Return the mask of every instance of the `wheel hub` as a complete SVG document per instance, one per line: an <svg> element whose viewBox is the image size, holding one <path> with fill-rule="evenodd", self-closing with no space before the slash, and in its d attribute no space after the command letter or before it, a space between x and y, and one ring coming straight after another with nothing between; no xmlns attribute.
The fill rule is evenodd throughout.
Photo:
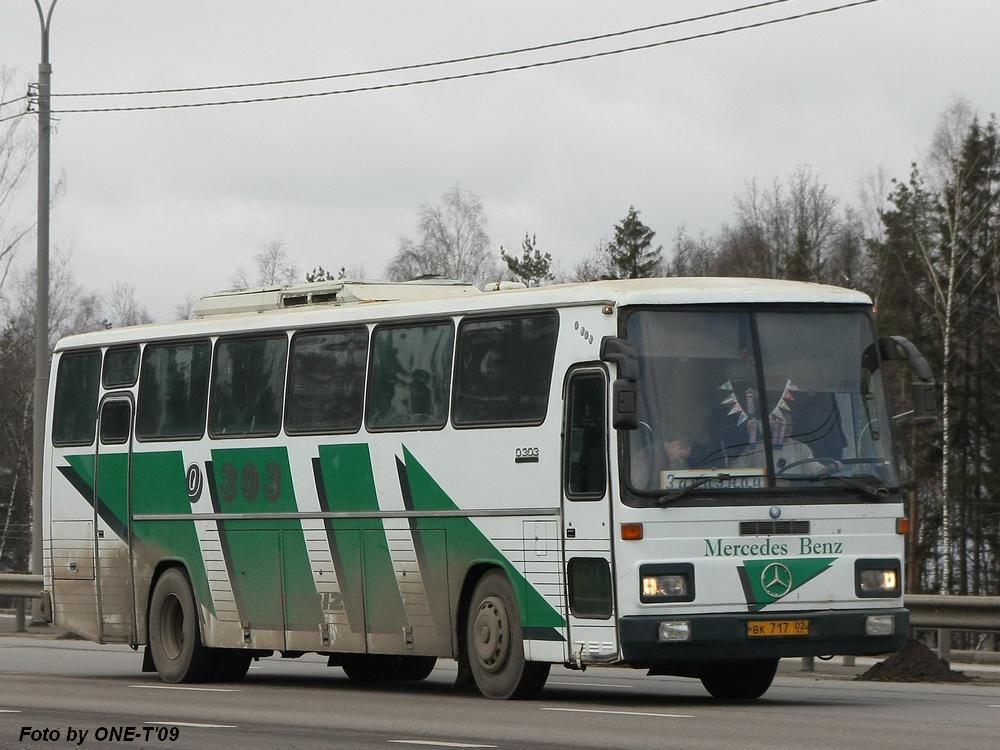
<svg viewBox="0 0 1000 750"><path fill-rule="evenodd" d="M172 660L179 658L184 646L184 619L183 608L178 598L173 595L166 597L161 610L160 629L162 636L162 647L166 657Z"/></svg>
<svg viewBox="0 0 1000 750"><path fill-rule="evenodd" d="M503 601L496 597L488 597L482 601L476 615L473 625L474 645L475 655L480 666L492 673L499 671L506 663L510 653L510 631L508 614Z"/></svg>

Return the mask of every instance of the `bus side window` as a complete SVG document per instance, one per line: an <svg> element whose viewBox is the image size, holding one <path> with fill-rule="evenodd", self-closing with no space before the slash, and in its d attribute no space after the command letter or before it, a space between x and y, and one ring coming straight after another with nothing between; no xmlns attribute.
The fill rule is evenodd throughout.
<svg viewBox="0 0 1000 750"><path fill-rule="evenodd" d="M211 344L207 341L188 341L146 345L142 359L135 435L141 440L176 439L198 439L204 432L209 370L211 358Z"/></svg>
<svg viewBox="0 0 1000 750"><path fill-rule="evenodd" d="M209 433L211 437L276 436L280 429L287 347L287 335L275 335L221 339L216 344L209 405Z"/></svg>
<svg viewBox="0 0 1000 750"><path fill-rule="evenodd" d="M368 349L368 332L365 327L330 331L299 333L293 337L291 350L286 403L285 429L288 433L353 432L358 430L362 419L366 364Z"/></svg>
<svg viewBox="0 0 1000 750"><path fill-rule="evenodd" d="M401 326L379 326L373 334L366 420L367 428L375 430L390 429L441 428L447 421L454 333L454 326L449 322Z"/></svg>
<svg viewBox="0 0 1000 750"><path fill-rule="evenodd" d="M460 326L455 381L453 420L456 426L490 426L540 424L544 421L547 409L559 317L555 313L546 312L500 318L465 319Z"/></svg>
<svg viewBox="0 0 1000 750"><path fill-rule="evenodd" d="M607 471L606 444L607 436L606 413L605 378L602 373L592 371L573 375L568 387L565 459L566 495L572 499L599 499L604 496L607 484Z"/></svg>
<svg viewBox="0 0 1000 750"><path fill-rule="evenodd" d="M54 445L88 445L93 442L95 434L101 361L100 350L62 354L58 366L52 432L52 440Z"/></svg>

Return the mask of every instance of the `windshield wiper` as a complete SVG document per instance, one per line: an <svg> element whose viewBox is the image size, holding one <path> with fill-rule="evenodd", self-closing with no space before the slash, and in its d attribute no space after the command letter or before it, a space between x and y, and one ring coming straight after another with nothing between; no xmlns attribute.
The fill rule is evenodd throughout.
<svg viewBox="0 0 1000 750"><path fill-rule="evenodd" d="M776 478L781 480L802 481L813 483L819 481L832 480L861 491L866 495L872 498L880 499L886 497L891 493L887 486L880 484L872 484L847 477L824 472L814 476L805 476L801 475L793 476L783 475Z"/></svg>
<svg viewBox="0 0 1000 750"><path fill-rule="evenodd" d="M669 504L687 495L696 489L714 480L726 480L730 479L730 474L720 473L701 476L689 485L676 491L664 495L658 498L654 502L655 506L665 507Z"/></svg>

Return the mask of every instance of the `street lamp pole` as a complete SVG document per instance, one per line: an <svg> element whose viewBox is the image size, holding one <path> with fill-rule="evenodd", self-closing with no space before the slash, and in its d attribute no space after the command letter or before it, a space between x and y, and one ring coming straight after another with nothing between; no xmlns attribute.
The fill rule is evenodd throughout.
<svg viewBox="0 0 1000 750"><path fill-rule="evenodd" d="M58 0L53 0L46 14L39 0L34 0L39 18L41 35L41 58L38 68L38 151L36 301L35 354L35 375L33 397L32 517L32 546L31 563L32 573L43 574L42 535L42 485L46 405L49 375L49 214L50 204L51 66L49 60L49 32L53 10ZM43 622L39 599L34 599L32 623Z"/></svg>

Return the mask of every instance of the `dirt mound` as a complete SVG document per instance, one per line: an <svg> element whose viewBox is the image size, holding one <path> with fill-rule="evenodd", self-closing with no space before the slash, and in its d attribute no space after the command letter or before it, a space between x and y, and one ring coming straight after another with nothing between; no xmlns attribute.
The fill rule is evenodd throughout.
<svg viewBox="0 0 1000 750"><path fill-rule="evenodd" d="M926 646L910 638L902 649L893 654L885 660L874 665L864 673L858 676L858 680L906 682L965 682L971 679L962 672L951 670L948 662L940 658Z"/></svg>

